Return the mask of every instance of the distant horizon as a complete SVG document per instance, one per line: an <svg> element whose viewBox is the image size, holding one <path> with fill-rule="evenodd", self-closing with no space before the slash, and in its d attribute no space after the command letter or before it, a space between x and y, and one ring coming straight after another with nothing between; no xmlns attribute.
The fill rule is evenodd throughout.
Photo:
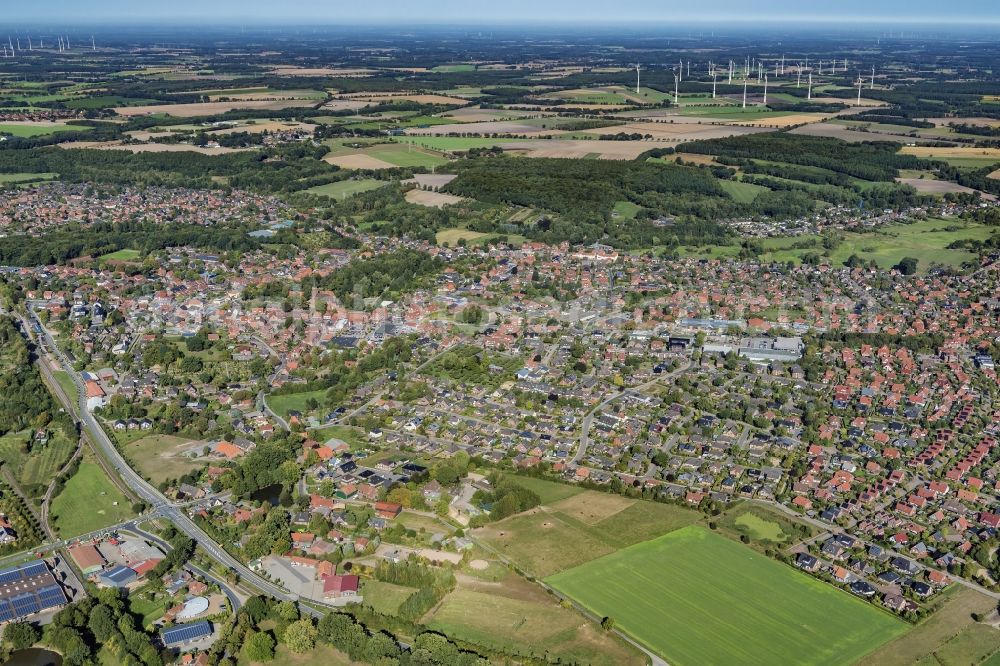
<svg viewBox="0 0 1000 666"><path fill-rule="evenodd" d="M186 26L212 21L217 26L334 26L357 25L458 26L480 27L499 26L588 26L601 25L621 27L682 26L749 26L774 24L808 26L860 25L977 27L1000 25L1000 13L994 0L955 0L943 6L935 0L883 0L874 5L864 0L841 0L833 11L825 7L811 12L796 0L772 0L763 8L748 12L745 4L735 0L716 0L710 8L691 11L688 6L656 0L619 0L613 4L598 0L509 0L501 5L464 0L382 0L378 3L346 5L322 0L290 0L282 4L263 0L174 0L169 3L143 3L138 7L130 0L99 0L82 4L75 0L41 0L5 10L3 23L10 30L14 24L51 25L142 25L150 23Z"/></svg>

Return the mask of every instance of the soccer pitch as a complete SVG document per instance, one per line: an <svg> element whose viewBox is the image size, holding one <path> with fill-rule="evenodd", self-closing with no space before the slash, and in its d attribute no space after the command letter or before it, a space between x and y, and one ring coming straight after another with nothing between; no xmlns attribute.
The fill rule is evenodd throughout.
<svg viewBox="0 0 1000 666"><path fill-rule="evenodd" d="M614 618L617 626L675 665L718 664L849 664L908 629L905 623L861 600L703 528L690 526L633 546L546 578L546 582L597 614Z"/></svg>

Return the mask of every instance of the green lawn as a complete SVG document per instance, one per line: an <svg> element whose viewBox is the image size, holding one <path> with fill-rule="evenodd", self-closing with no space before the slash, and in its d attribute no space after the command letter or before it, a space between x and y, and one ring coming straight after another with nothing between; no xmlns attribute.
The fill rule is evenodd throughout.
<svg viewBox="0 0 1000 666"><path fill-rule="evenodd" d="M74 405L78 400L78 390L77 386L69 374L66 371L58 370L53 372L53 375L57 382L69 399L74 401Z"/></svg>
<svg viewBox="0 0 1000 666"><path fill-rule="evenodd" d="M613 213L619 217L625 219L634 219L641 207L638 205L629 201L617 201L613 208Z"/></svg>
<svg viewBox="0 0 1000 666"><path fill-rule="evenodd" d="M613 617L619 627L673 664L850 664L883 643L905 632L908 625L859 599L705 529L691 526L549 577L545 581L599 615Z"/></svg>
<svg viewBox="0 0 1000 666"><path fill-rule="evenodd" d="M332 438L340 439L348 444L353 451L362 448L368 443L364 433L361 429L346 425L334 425L309 431L310 436L319 442L324 443Z"/></svg>
<svg viewBox="0 0 1000 666"><path fill-rule="evenodd" d="M123 249L115 252L106 254L98 257L98 261L115 261L124 262L133 261L138 258L141 254L138 250L130 249Z"/></svg>
<svg viewBox="0 0 1000 666"><path fill-rule="evenodd" d="M35 125L15 124L0 124L0 134L8 134L16 137L27 138L55 133L61 131L82 131L90 129L86 126L58 123L47 125Z"/></svg>
<svg viewBox="0 0 1000 666"><path fill-rule="evenodd" d="M414 593L417 589L374 580L365 580L362 586L361 593L364 598L364 605L370 607L377 612L395 617L400 605Z"/></svg>
<svg viewBox="0 0 1000 666"><path fill-rule="evenodd" d="M151 435L140 432L140 436L133 441L125 443L120 447L135 464L136 468L154 484L170 479L176 479L193 470L203 467L207 461L199 461L183 454L193 448L196 453L200 455L202 451L201 446L192 446L192 439L158 434Z"/></svg>
<svg viewBox="0 0 1000 666"><path fill-rule="evenodd" d="M768 188L750 183L745 183L733 180L719 180L719 184L722 188L728 194L736 201L740 203L748 203L753 202L760 193L768 190Z"/></svg>
<svg viewBox="0 0 1000 666"><path fill-rule="evenodd" d="M393 141L399 143L411 143L417 146L421 146L435 150L450 151L464 151L476 148L486 148L496 146L504 146L510 144L524 143L514 139L467 137L421 136L408 136L406 137L394 137Z"/></svg>
<svg viewBox="0 0 1000 666"><path fill-rule="evenodd" d="M107 477L100 466L89 456L85 456L78 470L67 482L61 493L53 499L50 512L50 518L59 535L64 538L87 533L121 522L133 515L130 501Z"/></svg>
<svg viewBox="0 0 1000 666"><path fill-rule="evenodd" d="M0 185L7 184L14 184L25 183L48 180L53 180L59 176L55 173L0 173Z"/></svg>
<svg viewBox="0 0 1000 666"><path fill-rule="evenodd" d="M321 405L325 402L326 390L321 388L320 390L297 393L277 395L268 395L266 398L267 405L276 413L287 419L289 410L293 410L305 414L309 411L306 406L307 401L311 398L317 400Z"/></svg>
<svg viewBox="0 0 1000 666"><path fill-rule="evenodd" d="M521 486L538 494L543 505L549 505L579 494L584 490L578 487L566 484L530 477L509 475L507 479Z"/></svg>
<svg viewBox="0 0 1000 666"><path fill-rule="evenodd" d="M387 181L372 179L362 179L360 180L347 180L314 187L305 190L307 193L321 195L340 200L343 200L355 194L380 188L388 184Z"/></svg>
<svg viewBox="0 0 1000 666"><path fill-rule="evenodd" d="M373 157L400 167L435 167L444 165L449 162L446 158L415 148L393 144L381 144L368 148L363 152Z"/></svg>

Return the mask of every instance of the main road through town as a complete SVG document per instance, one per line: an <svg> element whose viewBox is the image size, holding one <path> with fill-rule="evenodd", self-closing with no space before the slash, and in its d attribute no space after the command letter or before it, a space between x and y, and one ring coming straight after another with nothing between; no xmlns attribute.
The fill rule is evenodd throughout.
<svg viewBox="0 0 1000 666"><path fill-rule="evenodd" d="M29 309L31 322L48 351L53 354L77 386L79 395L78 413L83 427L93 442L135 495L150 505L156 513L172 522L176 528L197 542L198 546L213 559L238 574L243 582L261 592L282 600L298 601L296 597L254 572L226 551L186 515L183 508L174 504L128 465L95 417L87 408L86 390L82 379L53 340L49 331L42 324L33 311Z"/></svg>

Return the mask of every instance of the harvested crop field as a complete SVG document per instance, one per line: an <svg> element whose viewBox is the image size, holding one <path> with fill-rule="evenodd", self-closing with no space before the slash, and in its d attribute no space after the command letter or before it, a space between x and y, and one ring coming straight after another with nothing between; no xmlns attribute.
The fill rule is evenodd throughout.
<svg viewBox="0 0 1000 666"><path fill-rule="evenodd" d="M128 151L134 153L159 152L194 152L209 155L220 155L251 150L250 148L228 148L220 147L214 148L181 144L148 143L144 144L130 144L126 145L112 140L111 142L72 142L57 144L60 148L71 149L87 149Z"/></svg>
<svg viewBox="0 0 1000 666"><path fill-rule="evenodd" d="M907 624L851 595L705 529L691 526L634 546L548 578L547 582L599 616L613 616L619 627L674 664L849 664L907 629Z"/></svg>
<svg viewBox="0 0 1000 666"><path fill-rule="evenodd" d="M1000 162L1000 148L959 147L903 146L901 153L930 159L965 158L990 158Z"/></svg>
<svg viewBox="0 0 1000 666"><path fill-rule="evenodd" d="M601 159L624 160L632 160L645 151L658 147L659 143L647 141L619 141L573 140L531 140L521 141L515 144L503 145L505 150L522 151L529 157L574 158L584 158L591 157Z"/></svg>
<svg viewBox="0 0 1000 666"><path fill-rule="evenodd" d="M476 107L466 107L441 114L441 117L453 119L457 122L473 122L494 121L515 120L522 118L545 116L550 116L555 114L534 111L511 109L484 109Z"/></svg>
<svg viewBox="0 0 1000 666"><path fill-rule="evenodd" d="M376 70L355 68L312 68L290 66L276 66L270 69L273 74L280 76L311 77L361 77L370 76Z"/></svg>
<svg viewBox="0 0 1000 666"><path fill-rule="evenodd" d="M390 163L362 153L353 153L351 154L325 157L323 160L329 163L347 169L386 169L395 168L396 165Z"/></svg>
<svg viewBox="0 0 1000 666"><path fill-rule="evenodd" d="M223 102L208 102L177 104L166 104L123 107L118 107L114 109L119 115L128 117L161 114L177 117L195 117L216 115L239 109L272 110L279 110L296 107L307 107L315 105L315 100L291 99L273 101L265 100L250 100Z"/></svg>
<svg viewBox="0 0 1000 666"><path fill-rule="evenodd" d="M432 94L388 94L376 93L370 94L360 93L356 94L338 96L336 100L347 100L380 103L405 102L414 102L422 104L460 105L463 106L467 105L469 101L461 98Z"/></svg>
<svg viewBox="0 0 1000 666"><path fill-rule="evenodd" d="M972 193L977 190L945 180L924 179L916 178L897 178L896 181L914 187L917 191L922 193L941 194L952 192Z"/></svg>
<svg viewBox="0 0 1000 666"><path fill-rule="evenodd" d="M845 141L858 143L876 140L893 141L903 143L913 140L909 137L884 134L876 134L854 130L844 125L833 123L814 123L792 129L789 133L802 135L837 138Z"/></svg>
<svg viewBox="0 0 1000 666"><path fill-rule="evenodd" d="M704 123L688 122L689 118L684 118L684 122L633 122L613 127L583 130L578 133L595 135L612 134L619 132L649 134L656 140L681 141L688 141L702 139L722 138L737 135L751 134L762 131L762 129L715 123Z"/></svg>
<svg viewBox="0 0 1000 666"><path fill-rule="evenodd" d="M427 207L433 207L440 208L445 206L460 203L466 199L455 195L437 192L414 189L406 192L405 197L408 202Z"/></svg>
<svg viewBox="0 0 1000 666"><path fill-rule="evenodd" d="M411 128L407 130L407 135L446 135L456 133L489 135L493 134L536 135L556 136L566 132L549 128L544 128L515 121L483 121L454 124L437 125L425 128Z"/></svg>
<svg viewBox="0 0 1000 666"><path fill-rule="evenodd" d="M415 174L413 178L403 181L402 184L406 184L415 183L423 187L439 188L445 186L457 177L455 174Z"/></svg>

